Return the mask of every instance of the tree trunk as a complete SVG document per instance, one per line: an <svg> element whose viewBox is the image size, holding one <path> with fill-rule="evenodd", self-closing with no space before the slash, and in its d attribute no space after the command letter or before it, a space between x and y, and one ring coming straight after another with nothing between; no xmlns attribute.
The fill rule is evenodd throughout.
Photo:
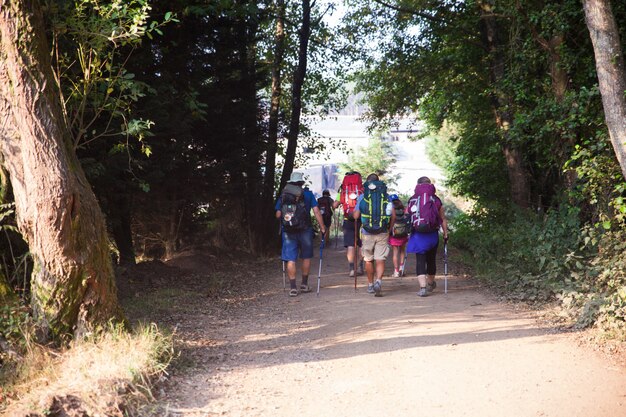
<svg viewBox="0 0 626 417"><path fill-rule="evenodd" d="M302 25L299 31L299 39L298 62L293 78L292 85L292 92L291 115L288 134L287 136L288 140L284 166L281 179L280 188L282 190L289 179L294 168L298 137L300 128L300 120L302 105L302 91L307 69L307 64L308 44L311 30L310 26L311 12L310 0L302 0L303 11L302 18Z"/></svg>
<svg viewBox="0 0 626 417"><path fill-rule="evenodd" d="M64 124L52 75L41 10L36 0L0 0L0 110L0 146L14 192L18 227L29 245L34 262L32 281L32 306L43 339L64 337L72 333L78 336L93 329L94 325L107 323L111 318L121 318L103 215L71 145L70 132Z"/></svg>
<svg viewBox="0 0 626 417"><path fill-rule="evenodd" d="M512 99L500 88L500 84L505 79L506 59L502 52L502 46L499 39L500 33L491 2L478 2L481 9L483 42L490 56L489 63L489 77L494 91L491 96L492 105L497 128L502 141L501 145L507 168L510 185L511 198L514 204L524 208L529 207L530 189L527 172L522 153L509 139L509 131L514 122L511 111Z"/></svg>
<svg viewBox="0 0 626 417"><path fill-rule="evenodd" d="M276 11L277 15L275 35L274 57L272 67L271 103L270 104L268 130L268 142L266 154L266 160L264 184L264 195L266 202L272 202L274 195L277 145L278 139L279 114L280 108L280 101L282 94L281 81L281 68L283 64L283 60L285 44L284 22L285 8L284 0L276 0Z"/></svg>
<svg viewBox="0 0 626 417"><path fill-rule="evenodd" d="M135 265L136 261L136 256L133 243L131 222L132 214L132 197L129 192L115 190L109 198L108 205L108 210L105 209L113 237L119 253L119 263L122 265Z"/></svg>
<svg viewBox="0 0 626 417"><path fill-rule="evenodd" d="M583 3L587 24L594 50L599 87L601 93L606 122L613 147L624 177L626 179L626 80L624 60L622 52L618 29L609 0L584 0Z"/></svg>

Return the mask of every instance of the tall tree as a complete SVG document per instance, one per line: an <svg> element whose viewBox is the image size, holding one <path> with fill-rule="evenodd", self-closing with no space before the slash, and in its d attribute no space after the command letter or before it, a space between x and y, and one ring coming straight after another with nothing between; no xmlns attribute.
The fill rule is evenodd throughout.
<svg viewBox="0 0 626 417"><path fill-rule="evenodd" d="M0 5L0 112L4 120L0 123L1 151L12 183L19 229L28 243L35 263L31 284L33 313L40 326L44 338L85 333L95 324L101 324L121 316L117 301L115 284L103 215L73 149L70 132L64 121L51 69L40 3L35 0L1 0Z"/></svg>
<svg viewBox="0 0 626 417"><path fill-rule="evenodd" d="M609 0L584 0L583 4L587 23L594 50L599 87L601 92L605 118L612 144L624 177L626 178L626 71L618 27Z"/></svg>
<svg viewBox="0 0 626 417"><path fill-rule="evenodd" d="M307 71L308 50L308 46L311 33L311 4L310 0L302 0L302 14L301 25L298 31L299 40L298 53L298 62L294 73L292 82L291 113L287 136L288 141L285 156L285 160L281 179L280 190L284 187L294 169L298 138L300 131L300 119L302 108L302 91Z"/></svg>

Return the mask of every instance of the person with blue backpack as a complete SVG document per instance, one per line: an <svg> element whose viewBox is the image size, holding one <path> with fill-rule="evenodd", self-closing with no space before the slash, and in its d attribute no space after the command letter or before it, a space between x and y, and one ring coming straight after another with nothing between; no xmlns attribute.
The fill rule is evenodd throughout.
<svg viewBox="0 0 626 417"><path fill-rule="evenodd" d="M355 219L361 218L362 224L361 236L363 258L365 262L368 285L367 292L372 293L377 297L382 297L382 281L386 259L389 253L388 233L392 213L388 201L387 188L384 182L380 181L377 174L370 174L363 187L364 193L358 200L356 208L353 215Z"/></svg>
<svg viewBox="0 0 626 417"><path fill-rule="evenodd" d="M416 273L420 287L418 294L421 297L425 297L436 288L435 276L436 272L436 256L439 240L439 229L443 229L443 238L447 243L448 235L447 221L444 212L442 201L436 194L436 190L429 177L419 177L414 193L408 203L408 211L411 215L411 223L412 229L407 246L407 253L416 253Z"/></svg>
<svg viewBox="0 0 626 417"><path fill-rule="evenodd" d="M289 296L296 297L299 293L296 281L296 263L299 255L302 260L302 278L299 290L303 293L311 292L312 288L307 284L313 255L313 240L314 232L312 226L310 211L313 211L320 228L320 232L324 237L326 230L325 225L314 194L307 188L303 188L304 181L302 172L293 172L276 203L275 207L276 213L276 218L281 219L282 241L282 259L287 265L286 270L290 283L290 289Z"/></svg>

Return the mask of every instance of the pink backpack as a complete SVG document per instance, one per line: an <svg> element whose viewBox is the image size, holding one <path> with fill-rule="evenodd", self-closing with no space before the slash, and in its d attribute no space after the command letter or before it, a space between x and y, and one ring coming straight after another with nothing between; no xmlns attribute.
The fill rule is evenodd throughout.
<svg viewBox="0 0 626 417"><path fill-rule="evenodd" d="M438 231L441 225L442 221L439 215L439 210L441 203L435 194L436 190L434 184L417 184L415 188L414 194L409 201L408 207L408 211L411 215L411 221L413 230L419 233L428 233Z"/></svg>

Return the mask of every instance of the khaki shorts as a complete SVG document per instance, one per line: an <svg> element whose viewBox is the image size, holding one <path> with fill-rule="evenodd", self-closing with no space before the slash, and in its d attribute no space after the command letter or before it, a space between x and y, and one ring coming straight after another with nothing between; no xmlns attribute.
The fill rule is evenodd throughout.
<svg viewBox="0 0 626 417"><path fill-rule="evenodd" d="M389 253L388 234L386 233L381 233L376 235L364 234L362 236L362 246L363 260L369 262L375 260L386 260Z"/></svg>

